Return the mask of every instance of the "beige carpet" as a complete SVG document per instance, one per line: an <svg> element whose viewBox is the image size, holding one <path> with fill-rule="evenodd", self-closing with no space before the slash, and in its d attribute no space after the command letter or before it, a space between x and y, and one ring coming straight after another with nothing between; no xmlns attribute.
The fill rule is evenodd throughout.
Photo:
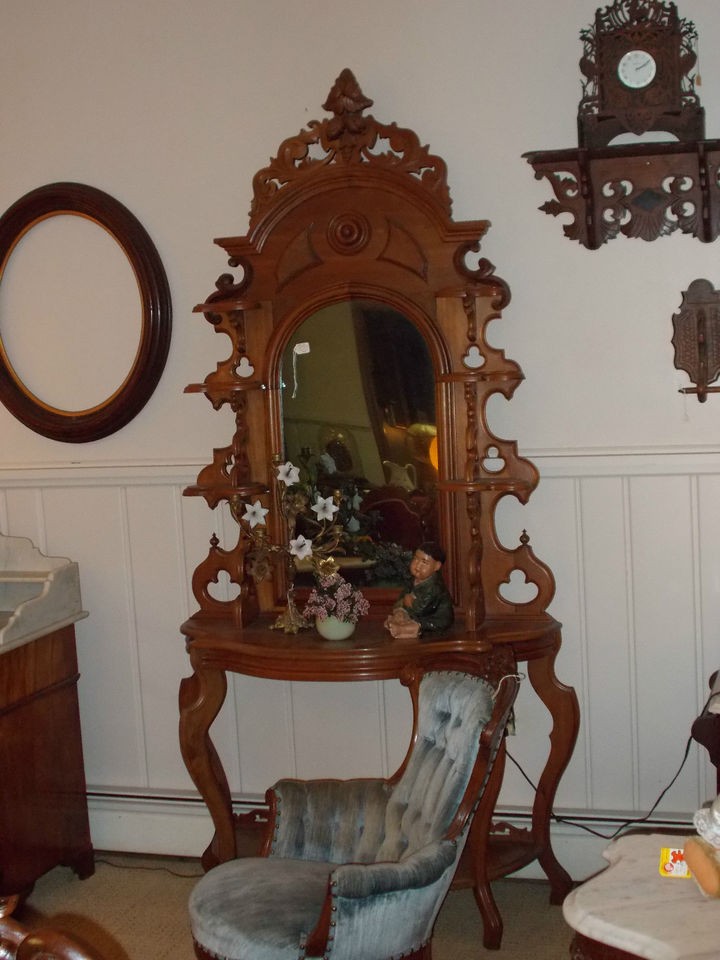
<svg viewBox="0 0 720 960"><path fill-rule="evenodd" d="M104 960L194 960L186 909L187 897L201 871L197 860L188 859L139 857L97 853L96 874L80 882L68 868L57 868L41 878L24 906L15 915L31 928L45 921L91 946ZM433 960L466 960L489 957L505 960L561 960L568 957L571 932L563 922L561 907L548 905L549 888L545 882L507 879L494 884L495 895L503 917L505 931L500 951L486 951L482 946L482 925L471 891L451 892L440 913L433 945Z"/></svg>

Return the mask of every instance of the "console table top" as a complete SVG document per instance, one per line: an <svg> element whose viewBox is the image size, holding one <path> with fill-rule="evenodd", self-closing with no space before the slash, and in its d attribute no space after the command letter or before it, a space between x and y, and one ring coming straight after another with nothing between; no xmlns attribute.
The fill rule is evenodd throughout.
<svg viewBox="0 0 720 960"><path fill-rule="evenodd" d="M511 646L517 661L545 658L559 647L559 624L551 618L509 618L486 621L477 633L468 634L460 622L440 635L408 640L393 639L380 621L368 618L359 623L354 634L347 640L325 641L313 630L292 634L269 628L274 619L263 616L250 626L239 628L229 619L191 618L181 626L194 667L216 668L255 676L296 680L377 680L397 677L406 662L429 659L446 652L477 654L499 646Z"/></svg>

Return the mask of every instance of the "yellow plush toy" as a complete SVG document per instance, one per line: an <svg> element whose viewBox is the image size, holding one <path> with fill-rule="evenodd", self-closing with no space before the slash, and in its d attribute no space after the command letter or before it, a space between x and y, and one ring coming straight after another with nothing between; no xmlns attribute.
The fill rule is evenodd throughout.
<svg viewBox="0 0 720 960"><path fill-rule="evenodd" d="M694 816L694 823L698 836L689 838L685 843L684 850L685 861L701 891L708 897L720 898L720 794L711 804L698 810Z"/></svg>

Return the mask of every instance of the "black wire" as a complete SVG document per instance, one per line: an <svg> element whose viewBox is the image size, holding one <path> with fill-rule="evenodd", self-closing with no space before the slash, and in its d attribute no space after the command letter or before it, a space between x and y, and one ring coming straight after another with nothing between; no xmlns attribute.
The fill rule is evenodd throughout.
<svg viewBox="0 0 720 960"><path fill-rule="evenodd" d="M694 739L691 734L687 741L682 760L678 769L674 776L661 792L648 812L643 816L623 821L612 834L606 835L576 820L558 815L552 809L550 815L555 822L571 825L603 839L612 840L628 827L634 824L646 822L652 815L666 794L678 778L686 762ZM516 767L534 791L538 789L519 763L506 748L506 755ZM711 693L700 712L699 717L704 714L715 694Z"/></svg>
<svg viewBox="0 0 720 960"><path fill-rule="evenodd" d="M181 873L171 869L167 866L163 865L149 865L129 862L121 863L114 862L104 857L95 857L95 864L100 863L113 868L121 870L130 870L157 871L164 872L176 877L186 879L198 879L203 877L205 873ZM146 857L152 857L152 854L147 854Z"/></svg>

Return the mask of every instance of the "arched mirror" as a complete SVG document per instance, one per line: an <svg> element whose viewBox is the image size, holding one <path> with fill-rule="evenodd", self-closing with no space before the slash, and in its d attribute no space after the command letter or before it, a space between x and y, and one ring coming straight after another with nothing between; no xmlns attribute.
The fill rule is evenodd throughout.
<svg viewBox="0 0 720 960"><path fill-rule="evenodd" d="M99 189L78 183L53 183L29 192L14 204L0 217L0 402L21 422L44 437L67 442L84 442L100 439L120 429L139 413L153 393L165 366L171 335L171 300L166 274L154 244L138 219L121 203Z"/></svg>
<svg viewBox="0 0 720 960"><path fill-rule="evenodd" d="M420 542L438 539L438 445L435 406L435 374L425 339L414 324L394 308L368 300L350 299L318 309L296 329L282 355L282 414L285 458L300 467L301 479L316 495L331 496L340 507L338 516L344 531L338 561L348 579L378 586L397 586L407 574L409 556Z"/></svg>

